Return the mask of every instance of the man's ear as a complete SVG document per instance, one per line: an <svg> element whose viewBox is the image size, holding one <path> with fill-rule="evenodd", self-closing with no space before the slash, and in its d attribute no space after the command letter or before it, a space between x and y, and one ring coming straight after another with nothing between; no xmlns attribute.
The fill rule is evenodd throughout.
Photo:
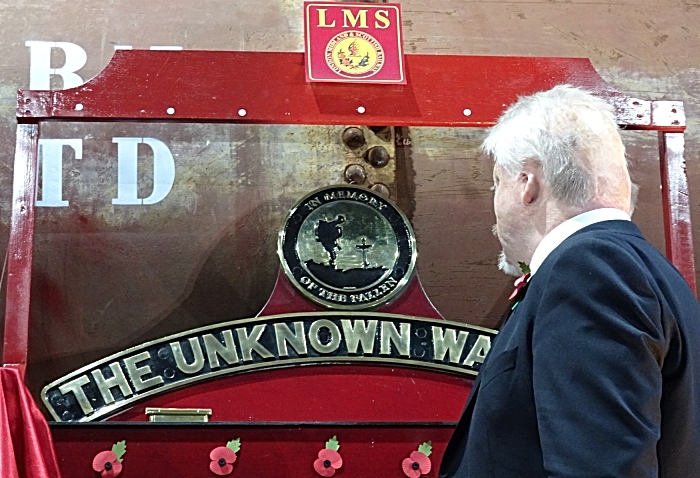
<svg viewBox="0 0 700 478"><path fill-rule="evenodd" d="M541 166L536 162L531 160L526 162L523 171L521 171L518 178L521 186L521 200L525 206L533 204L539 199L542 193L542 180L541 175L542 171Z"/></svg>

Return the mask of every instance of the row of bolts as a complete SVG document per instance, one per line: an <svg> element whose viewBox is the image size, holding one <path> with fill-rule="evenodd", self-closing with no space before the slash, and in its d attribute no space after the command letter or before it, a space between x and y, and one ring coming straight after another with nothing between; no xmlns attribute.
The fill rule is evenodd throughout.
<svg viewBox="0 0 700 478"><path fill-rule="evenodd" d="M382 146L374 146L366 150L363 156L364 161L368 163L375 168L383 168L389 163L390 157L389 152ZM357 150L363 147L367 143L363 130L357 127L347 127L342 134L342 141L350 150ZM367 175L364 168L361 164L352 164L346 167L344 174L345 179L347 183L360 185L364 184L367 179ZM369 127L379 138L387 141L391 140L391 128L383 125L378 127ZM369 188L374 191L387 197L391 196L389 189L384 183L375 183Z"/></svg>

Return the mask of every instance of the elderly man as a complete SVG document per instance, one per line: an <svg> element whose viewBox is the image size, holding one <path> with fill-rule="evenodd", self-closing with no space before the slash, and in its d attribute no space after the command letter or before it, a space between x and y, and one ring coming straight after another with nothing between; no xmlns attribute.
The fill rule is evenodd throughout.
<svg viewBox="0 0 700 478"><path fill-rule="evenodd" d="M681 275L642 235L629 218L631 187L623 146L609 105L584 91L568 86L561 86L520 99L501 117L484 142L484 151L494 158L495 231L502 245L500 268L517 276L527 263L531 272L515 299L512 313L502 327L477 378L463 416L445 454L439 477L700 477L700 306Z"/></svg>

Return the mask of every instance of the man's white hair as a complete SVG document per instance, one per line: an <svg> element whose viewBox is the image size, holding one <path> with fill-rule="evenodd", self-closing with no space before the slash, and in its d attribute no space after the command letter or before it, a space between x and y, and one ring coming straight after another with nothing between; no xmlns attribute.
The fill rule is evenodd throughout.
<svg viewBox="0 0 700 478"><path fill-rule="evenodd" d="M568 85L559 85L550 90L523 97L507 109L489 133L482 146L483 151L489 155L512 177L520 172L524 163L530 159L541 163L545 181L553 197L568 205L579 206L592 199L595 193L596 179L590 168L591 164L587 159L592 147L599 146L600 140L599 134L617 129L612 107L609 103L585 90Z"/></svg>

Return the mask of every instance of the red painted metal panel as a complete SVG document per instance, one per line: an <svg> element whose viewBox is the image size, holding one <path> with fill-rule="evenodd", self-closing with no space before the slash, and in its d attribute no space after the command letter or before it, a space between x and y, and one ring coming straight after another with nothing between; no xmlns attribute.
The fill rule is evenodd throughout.
<svg viewBox="0 0 700 478"><path fill-rule="evenodd" d="M37 124L21 124L17 126L13 186L13 197L10 239L8 247L8 261L7 294L4 329L3 365L18 368L23 376L26 368L28 349L29 315L34 229L34 199L36 195L36 181L39 129Z"/></svg>
<svg viewBox="0 0 700 478"><path fill-rule="evenodd" d="M218 121L275 124L354 124L412 126L465 126L480 127L492 125L504 108L521 96L562 83L571 83L613 97L624 123L636 129L653 129L649 103L631 99L614 90L597 73L587 58L504 57L437 55L406 55L408 85L387 85L307 83L304 76L304 58L302 53L215 51L159 51L119 50L104 70L88 83L73 89L49 92L21 91L18 100L18 116L21 120L54 118L88 120L163 120Z"/></svg>
<svg viewBox="0 0 700 478"><path fill-rule="evenodd" d="M696 283L689 197L686 170L686 163L684 157L684 133L671 133L659 132L661 178L663 211L667 258L678 268L689 284L692 290L696 292Z"/></svg>
<svg viewBox="0 0 700 478"><path fill-rule="evenodd" d="M213 410L211 421L219 422L349 421L354 422L393 422L438 421L455 422L459 419L471 387L471 378L439 372L387 366L333 365L320 365L265 371L231 376L193 385L142 401L133 407L111 417L108 421L146 421L145 407L209 408Z"/></svg>

